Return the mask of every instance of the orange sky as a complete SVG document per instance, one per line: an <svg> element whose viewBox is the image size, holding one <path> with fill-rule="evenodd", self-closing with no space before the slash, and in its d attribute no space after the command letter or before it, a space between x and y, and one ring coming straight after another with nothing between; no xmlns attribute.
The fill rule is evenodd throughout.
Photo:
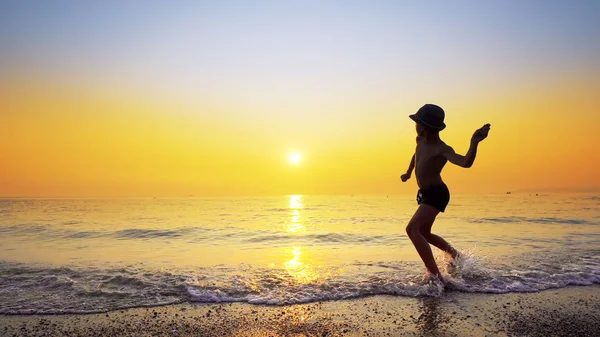
<svg viewBox="0 0 600 337"><path fill-rule="evenodd" d="M241 107L218 107L169 102L152 97L88 91L77 88L62 88L27 85L2 88L0 99L2 112L0 123L5 131L0 134L0 196L163 196L310 193L381 194L412 193L415 189L414 180L406 184L399 183L398 177L406 168L414 147L414 123L406 117L419 105L394 102L376 107L356 106L339 107L342 118L327 125L290 120L265 120L249 107L239 119ZM443 176L455 193L490 193L508 190L588 189L600 187L600 159L597 130L600 120L598 99L594 95L600 87L538 87L505 96L458 97L441 104L446 110L448 128L442 132L442 138L459 152L465 153L472 130L486 122L492 123L492 133L482 145L475 166L469 169L447 166ZM287 153L292 150L301 152L304 160L297 167L287 163ZM214 115L200 117L194 112L212 109Z"/></svg>
<svg viewBox="0 0 600 337"><path fill-rule="evenodd" d="M590 9L576 7L515 9L499 4L470 8L480 13L454 22L444 9L433 13L424 5L412 5L410 16L401 5L342 7L335 5L289 9L282 3L251 14L214 4L214 11L204 8L205 21L195 19L192 8L146 13L133 8L105 10L119 12L111 26L84 7L72 9L76 15L66 17L58 10L38 18L38 8L18 8L5 22L13 28L0 34L5 53L0 55L0 197L129 197L213 195L416 193L415 179L403 184L398 177L406 170L415 145L414 123L407 117L425 103L435 103L445 108L447 129L440 136L459 153L465 153L473 131L485 123L492 123L490 137L482 143L475 165L470 169L447 166L442 175L453 193L499 193L523 190L600 190L600 148L597 136L600 119L600 71L596 64L600 51L589 41L596 41L600 31ZM428 15L440 15L439 27L408 29ZM288 151L301 151L304 160L295 167L287 162ZM528 11L536 11L535 29L531 29ZM406 20L397 20L389 13L406 14ZM557 25L555 18L562 18L571 24ZM127 9L140 13L141 17L127 15ZM346 16L333 15L341 10Z"/></svg>

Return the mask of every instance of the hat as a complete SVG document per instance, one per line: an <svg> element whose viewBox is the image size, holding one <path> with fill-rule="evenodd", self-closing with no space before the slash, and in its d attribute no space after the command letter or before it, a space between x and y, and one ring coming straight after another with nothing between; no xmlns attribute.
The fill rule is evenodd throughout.
<svg viewBox="0 0 600 337"><path fill-rule="evenodd" d="M436 130L443 130L446 126L444 120L445 115L444 110L440 107L436 105L432 104L425 104L416 113L409 116L413 120L418 123Z"/></svg>

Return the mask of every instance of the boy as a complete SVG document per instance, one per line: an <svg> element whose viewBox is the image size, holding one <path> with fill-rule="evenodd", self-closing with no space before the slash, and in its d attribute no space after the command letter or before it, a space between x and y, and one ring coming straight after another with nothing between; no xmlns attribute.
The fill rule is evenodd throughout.
<svg viewBox="0 0 600 337"><path fill-rule="evenodd" d="M441 172L447 161L459 166L467 168L472 166L476 156L478 144L487 137L491 124L486 124L472 135L470 148L465 156L459 155L449 146L440 139L439 132L445 128L444 120L445 114L441 107L431 104L425 104L415 114L408 116L416 122L417 140L416 151L412 158L407 172L400 177L404 183L410 178L414 168L419 189L416 202L420 205L405 229L408 235L424 263L428 273L436 277L444 284L446 283L441 274L436 264L429 243L451 255L454 260L460 253L441 237L431 233L431 229L436 217L440 212L444 212L450 198L449 190L442 180Z"/></svg>

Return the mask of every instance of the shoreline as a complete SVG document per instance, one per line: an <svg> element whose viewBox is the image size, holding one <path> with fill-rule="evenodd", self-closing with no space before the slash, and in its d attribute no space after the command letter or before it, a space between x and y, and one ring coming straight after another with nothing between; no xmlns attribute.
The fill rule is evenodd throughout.
<svg viewBox="0 0 600 337"><path fill-rule="evenodd" d="M407 297L380 295L363 298L279 306L256 305L245 303L223 303L219 304L187 303L150 307L133 308L95 314L11 315L0 315L0 335L7 336L252 336L527 336L596 336L600 328L600 285L588 286L575 286L532 293L485 294L475 293L449 292L440 297Z"/></svg>

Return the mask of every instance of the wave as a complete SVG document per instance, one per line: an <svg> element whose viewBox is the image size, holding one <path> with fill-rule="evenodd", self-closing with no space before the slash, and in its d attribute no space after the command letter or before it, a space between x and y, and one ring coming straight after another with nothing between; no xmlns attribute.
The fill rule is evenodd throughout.
<svg viewBox="0 0 600 337"><path fill-rule="evenodd" d="M479 218L472 218L468 220L472 223L527 223L550 224L560 224L591 225L598 225L598 223L589 221L584 219L571 219L551 217L544 217L536 218L513 216L503 217Z"/></svg>
<svg viewBox="0 0 600 337"><path fill-rule="evenodd" d="M321 207L290 207L282 207L278 208L271 208L265 209L265 211L270 212L280 213L283 212L291 212L295 210L302 211L310 211L317 210Z"/></svg>
<svg viewBox="0 0 600 337"><path fill-rule="evenodd" d="M328 267L311 266L300 263L289 263L282 267L254 266L222 266L175 271L156 271L134 266L110 269L86 269L71 267L53 268L4 262L0 262L0 314L50 314L103 312L132 307L143 307L188 302L216 303L227 302L244 302L254 304L281 305L346 299L378 295L409 296L443 296L443 291L436 283L421 283L421 265L417 262L381 262L359 263ZM579 257L560 258L552 255L541 261L530 261L521 265L511 265L501 264L489 265L474 255L466 255L455 271L446 271L452 290L460 292L481 293L539 292L546 289L559 288L573 285L584 286L600 284L600 255L587 253Z"/></svg>
<svg viewBox="0 0 600 337"><path fill-rule="evenodd" d="M376 243L380 244L391 243L407 239L404 234L384 235L372 235L338 232L333 233L293 234L280 233L280 231L252 230L241 228L226 227L218 228L194 227L183 227L168 229L136 228L130 228L112 231L108 230L79 230L69 227L65 227L42 224L20 224L0 228L0 233L15 236L34 236L42 240L62 238L67 239L109 238L122 240L180 239L195 243L211 241L211 242L224 241L235 239L243 243L254 243L271 242L275 244L304 242L313 244L338 243Z"/></svg>
<svg viewBox="0 0 600 337"><path fill-rule="evenodd" d="M326 243L342 243L346 244L351 243L375 243L380 244L385 243L396 242L399 240L406 240L405 235L369 235L349 233L334 233L312 234L302 234L298 235L267 232L261 235L257 235L244 240L246 242L254 243L267 242L274 242L281 244L304 242L309 242L313 244Z"/></svg>
<svg viewBox="0 0 600 337"><path fill-rule="evenodd" d="M120 239L140 239L163 238L175 238L184 236L194 231L194 228L187 228L171 229L167 230L149 229L130 229L120 230L115 232L110 235Z"/></svg>
<svg viewBox="0 0 600 337"><path fill-rule="evenodd" d="M78 230L68 226L59 226L48 224L20 224L0 227L0 233L9 234L16 236L27 235L25 236L35 235L39 235L44 238L62 238L71 239L98 238L102 237L120 239L143 239L166 238L176 238L190 236L201 233L217 233L225 230L229 230L232 228L217 228L213 229L202 227L182 227L170 229L134 228L129 228L115 231L105 230Z"/></svg>

